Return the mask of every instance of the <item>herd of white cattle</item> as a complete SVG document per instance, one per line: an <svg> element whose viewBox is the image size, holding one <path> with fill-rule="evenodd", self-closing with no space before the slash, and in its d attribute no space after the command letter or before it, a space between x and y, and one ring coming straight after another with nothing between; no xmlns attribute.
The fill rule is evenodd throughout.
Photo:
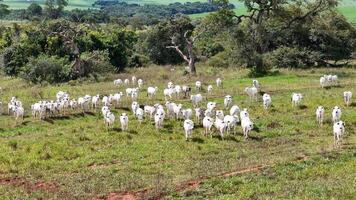
<svg viewBox="0 0 356 200"><path fill-rule="evenodd" d="M238 105L233 105L232 95L226 95L224 98L224 106L228 113L226 116L223 110L216 109L217 102L208 102L205 108L201 106L204 97L200 93L193 95L189 93L193 90L187 85L174 85L173 82L169 82L163 92L166 101L165 105L158 104L141 106L137 101L138 95L143 88L143 80L133 76L130 83L129 79L122 80L118 79L114 81L114 85L120 87L125 85L126 91L126 97L120 92L106 96L102 96L98 95L94 96L86 95L72 100L67 92L59 91L56 95L56 100L48 101L39 101L31 105L31 109L33 118L41 120L48 118L65 115L67 112L79 110L84 113L91 110L97 110L101 105L101 112L107 129L113 129L116 117L109 109L118 107L124 98L130 101L132 114L140 123L145 119L153 120L157 130L161 130L166 119L184 120L183 125L186 140L192 137L192 133L196 122L204 127L204 136L212 135L214 127L223 140L225 133L235 133L239 121L245 138L247 139L254 126L247 109L245 108L241 110ZM332 111L334 144L338 146L340 138L345 133L345 125L341 118L342 112L339 106L335 106ZM23 120L25 110L22 105L22 102L13 96L8 104L8 114L14 116L16 120ZM253 80L251 87L246 87L244 91L252 100L257 100L260 87L258 80ZM321 87L329 86L337 84L337 75L324 75L320 80ZM122 113L119 117L122 131L128 131L129 119L127 113ZM173 99L186 98L190 97L193 108L183 108L183 105L172 102ZM268 110L272 104L272 97L265 92L262 97L264 110ZM316 110L316 118L319 125L323 124L324 115L325 111L323 106L319 106ZM291 100L293 106L297 106L301 103L303 96L299 93L292 93ZM147 97L154 100L159 87L151 86L147 88ZM351 103L352 91L345 91L343 95L345 103L348 107ZM195 86L195 91L199 93L202 89L202 81L196 81ZM216 82L216 88L222 88L222 80L217 77ZM213 93L213 85L207 85L207 93ZM130 84L137 87L129 88ZM195 117L195 124L193 120L193 112Z"/></svg>

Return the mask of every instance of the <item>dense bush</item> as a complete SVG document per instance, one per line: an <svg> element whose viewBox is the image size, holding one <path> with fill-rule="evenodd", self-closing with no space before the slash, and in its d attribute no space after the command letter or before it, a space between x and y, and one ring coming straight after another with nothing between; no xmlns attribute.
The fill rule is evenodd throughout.
<svg viewBox="0 0 356 200"><path fill-rule="evenodd" d="M315 66L320 60L320 54L317 52L312 51L305 48L291 47L282 46L277 49L271 52L264 55L264 61L269 67L288 68L306 68L311 66Z"/></svg>
<svg viewBox="0 0 356 200"><path fill-rule="evenodd" d="M41 55L37 58L31 57L26 65L23 69L21 75L24 78L34 83L44 83L42 82L55 83L69 81L71 78L71 63L65 58L61 58L54 56Z"/></svg>

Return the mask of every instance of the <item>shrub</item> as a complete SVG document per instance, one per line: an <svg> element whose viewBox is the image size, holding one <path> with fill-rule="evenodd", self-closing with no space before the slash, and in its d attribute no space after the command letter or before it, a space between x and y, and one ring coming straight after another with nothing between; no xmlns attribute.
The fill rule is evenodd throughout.
<svg viewBox="0 0 356 200"><path fill-rule="evenodd" d="M37 58L31 57L28 62L23 69L22 74L23 78L34 83L46 83L44 82L53 83L64 82L70 80L71 74L71 66L69 62L66 58L61 58L54 56L49 57L46 55L41 55Z"/></svg>
<svg viewBox="0 0 356 200"><path fill-rule="evenodd" d="M266 65L270 67L286 68L307 68L311 66L314 66L320 59L320 53L309 50L306 48L290 47L282 46L275 50L266 54L264 54L263 59Z"/></svg>

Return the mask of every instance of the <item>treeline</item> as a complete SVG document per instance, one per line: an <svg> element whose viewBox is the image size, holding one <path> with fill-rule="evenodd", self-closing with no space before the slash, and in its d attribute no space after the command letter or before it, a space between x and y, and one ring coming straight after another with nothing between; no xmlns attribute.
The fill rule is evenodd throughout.
<svg viewBox="0 0 356 200"><path fill-rule="evenodd" d="M2 70L8 75L19 76L36 83L47 82L52 83L63 82L84 77L96 77L101 74L119 72L132 67L142 67L153 64L159 65L180 64L188 65L191 73L194 73L195 63L218 68L229 67L245 67L250 69L253 76L259 76L267 74L273 69L284 68L303 68L333 66L331 67L345 66L350 59L355 59L356 43L356 29L336 9L334 0L319 0L312 2L255 1L245 1L248 12L243 15L237 15L220 1L219 10L203 18L194 21L185 15L177 15L160 19L149 25L135 26L129 23L122 22L122 17L116 20L110 20L106 23L84 22L80 20L67 20L67 16L63 13L57 12L61 16L56 19L46 19L20 25L15 23L10 26L0 28L0 58ZM45 15L47 7L41 13ZM77 19L82 17L78 14Z"/></svg>
<svg viewBox="0 0 356 200"><path fill-rule="evenodd" d="M45 9L36 3L32 3L27 9L13 10L9 10L4 17L9 20L27 20L36 21L41 20L45 17L49 19L56 19L62 17L73 22L92 23L106 23L110 22L123 24L127 25L133 20L141 26L146 25L151 25L157 23L163 18L168 17L173 17L178 14L193 14L217 11L220 5L206 2L201 2L173 3L168 5L150 4L141 5L137 4L131 4L119 1L98 1L94 3L92 9L83 10L77 9L66 11L63 8L67 5L66 1L53 2L51 1L47 1ZM228 9L232 9L236 7L232 4L228 4Z"/></svg>

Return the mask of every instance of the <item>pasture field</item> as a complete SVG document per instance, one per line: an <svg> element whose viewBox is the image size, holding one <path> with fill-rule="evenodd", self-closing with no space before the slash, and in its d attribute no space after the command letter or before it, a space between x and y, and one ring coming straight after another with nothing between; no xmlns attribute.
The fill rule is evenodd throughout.
<svg viewBox="0 0 356 200"><path fill-rule="evenodd" d="M177 67L174 71L163 67L153 67L134 69L126 73L111 76L98 82L90 81L79 81L52 86L31 85L19 79L1 76L0 83L2 90L0 99L3 103L3 112L6 113L6 104L13 95L23 102L27 115L22 123L14 121L13 117L3 114L0 118L0 199L116 199L124 196L147 199L154 198L183 199L351 199L356 196L355 182L356 154L356 101L348 108L343 104L342 92L350 90L356 95L356 70L351 68L298 70L282 70L276 75L258 78L261 85L261 91L271 94L273 107L268 111L263 111L261 95L258 102L252 101L243 92L244 88L252 84L252 79L247 77L247 70L205 68L200 64L197 77L182 76L182 69ZM79 111L74 111L62 116L41 121L32 119L29 106L38 100L53 99L59 90L66 91L74 98L85 95L108 94L124 90L113 85L114 78L131 78L132 74L143 79L145 88L149 86L159 86L159 91L156 101L147 99L145 90L140 93L138 101L141 105L159 103L164 104L163 89L169 81L179 84L192 84L197 80L203 81L204 89L209 83L214 85L216 77L221 77L223 81L223 89L215 89L210 97L205 90L201 93L206 97L203 106L209 101L216 101L219 108L223 108L223 97L228 94L232 95L234 103L241 108L248 108L251 119L255 124L255 128L248 140L244 140L239 126L236 135L227 135L223 141L215 134L212 138L203 136L201 127L197 123L191 140L185 141L182 125L184 121L166 120L162 131L156 131L152 121L146 120L140 125L129 110L130 102L127 98L118 108L113 110L117 119L113 130L107 131L98 110L83 114ZM346 125L346 134L342 136L340 148L334 148L332 131L331 110L336 104L343 110L342 119ZM319 77L324 74L338 74L340 82L339 86L323 89L319 88ZM315 120L315 110L318 105L324 105L326 114L326 121L322 127L318 126ZM122 132L118 121L119 115L123 112L129 113L129 131ZM292 92L300 92L304 95L301 106L293 108L290 101ZM189 99L173 99L187 107L192 107Z"/></svg>

